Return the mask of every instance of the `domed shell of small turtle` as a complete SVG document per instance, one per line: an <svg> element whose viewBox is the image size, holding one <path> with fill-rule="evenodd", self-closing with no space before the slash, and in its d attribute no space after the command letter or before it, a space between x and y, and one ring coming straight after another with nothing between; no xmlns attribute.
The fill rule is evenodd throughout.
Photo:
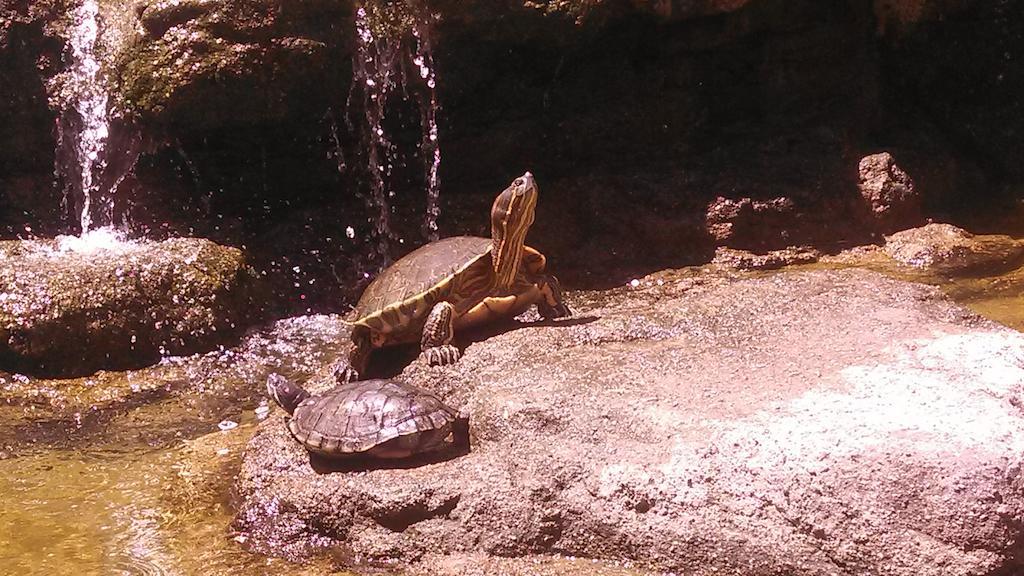
<svg viewBox="0 0 1024 576"><path fill-rule="evenodd" d="M491 238L467 236L457 236L443 239L424 245L403 257L382 272L367 286L355 307L356 318L364 318L381 311L388 306L415 296L422 294L478 257L487 254L491 247Z"/></svg>
<svg viewBox="0 0 1024 576"><path fill-rule="evenodd" d="M458 416L457 412L427 391L410 384L388 380L367 380L346 384L322 396L310 397L300 403L288 423L289 429L296 439L308 449L321 454L342 456L369 453L376 447L396 438L417 435L430 435L430 441L422 446L423 451L432 448L438 432L447 433ZM416 442L411 442L412 451L416 452Z"/></svg>

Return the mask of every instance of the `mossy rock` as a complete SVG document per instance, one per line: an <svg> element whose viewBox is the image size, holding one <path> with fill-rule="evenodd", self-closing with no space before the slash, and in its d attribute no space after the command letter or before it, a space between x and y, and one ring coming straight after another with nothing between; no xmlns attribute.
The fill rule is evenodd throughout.
<svg viewBox="0 0 1024 576"><path fill-rule="evenodd" d="M350 8L345 2L326 0L285 3L268 0L246 0L165 2L151 0L128 6L111 7L122 31L110 51L112 59L111 81L116 102L127 114L166 124L176 124L193 128L261 122L298 115L306 108L321 109L343 90L342 74L347 72L347 42L351 35Z"/></svg>
<svg viewBox="0 0 1024 576"><path fill-rule="evenodd" d="M260 315L251 313L255 277L240 250L201 239L179 238L158 242L132 243L115 250L101 250L91 253L61 252L55 242L0 242L0 285L6 286L0 294L0 363L4 368L37 374L66 376L87 374L96 370L135 367L154 362L166 354L184 354L206 350L230 340Z"/></svg>

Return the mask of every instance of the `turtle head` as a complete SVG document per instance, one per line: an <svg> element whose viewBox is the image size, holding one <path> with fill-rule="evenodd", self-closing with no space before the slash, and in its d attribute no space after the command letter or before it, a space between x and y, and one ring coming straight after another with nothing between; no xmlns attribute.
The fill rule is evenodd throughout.
<svg viewBox="0 0 1024 576"><path fill-rule="evenodd" d="M307 391L277 373L273 373L268 376L266 385L268 395L274 399L287 413L292 414L301 402L310 396Z"/></svg>
<svg viewBox="0 0 1024 576"><path fill-rule="evenodd" d="M538 193L538 187L532 174L528 171L517 178L502 192L496 197L491 210L492 234L492 259L498 288L507 288L511 287L517 274L527 233L534 220Z"/></svg>

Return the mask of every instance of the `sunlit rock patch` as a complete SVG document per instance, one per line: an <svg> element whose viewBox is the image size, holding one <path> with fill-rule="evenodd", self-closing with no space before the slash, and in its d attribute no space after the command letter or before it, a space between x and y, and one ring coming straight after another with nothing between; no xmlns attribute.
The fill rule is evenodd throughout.
<svg viewBox="0 0 1024 576"><path fill-rule="evenodd" d="M1024 382L1024 338L953 305L935 288L896 281L861 269L725 276L694 271L656 274L614 291L571 295L576 318L563 322L523 325L469 344L460 362L440 369L413 362L401 376L434 391L451 405L471 409L474 447L468 456L407 469L323 473L312 469L307 452L289 436L278 410L272 413L247 447L237 485L241 503L234 523L254 549L273 554L300 554L316 548L341 549L370 561L424 562L420 567L467 554L509 557L555 554L623 561L684 574L807 575L878 573L890 575L1009 574L1017 569L1024 507L1020 469L1024 447L1024 416L1019 408Z"/></svg>
<svg viewBox="0 0 1024 576"><path fill-rule="evenodd" d="M990 274L1012 269L1024 259L1024 243L1004 235L975 235L950 224L933 223L922 227L905 230L888 236L884 248L885 253L901 264L930 271L937 274Z"/></svg>
<svg viewBox="0 0 1024 576"><path fill-rule="evenodd" d="M256 281L240 250L200 239L179 238L161 242L115 243L94 249L62 247L60 241L0 241L0 368L50 375L82 375L101 369L132 367L154 362L162 356L207 350L229 340L260 316L250 301Z"/></svg>

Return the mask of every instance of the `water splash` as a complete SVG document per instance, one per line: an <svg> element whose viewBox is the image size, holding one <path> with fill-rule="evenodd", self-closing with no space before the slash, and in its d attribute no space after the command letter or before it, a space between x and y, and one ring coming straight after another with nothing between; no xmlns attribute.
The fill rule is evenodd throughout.
<svg viewBox="0 0 1024 576"><path fill-rule="evenodd" d="M84 0L74 13L74 22L68 38L72 51L73 64L70 74L69 82L75 97L74 107L82 123L74 146L82 198L82 205L79 219L83 235L88 233L93 223L93 211L97 210L111 222L113 218L113 203L110 197L100 198L99 176L107 166L104 150L109 133L108 107L108 96L102 81L99 61L96 54L96 47L100 32L99 8L96 0ZM100 202L99 206L93 207L94 199Z"/></svg>
<svg viewBox="0 0 1024 576"><path fill-rule="evenodd" d="M428 241L438 238L439 197L440 187L439 171L441 160L437 116L438 109L437 82L431 43L431 32L435 17L417 0L406 0L400 6L393 4L387 9L398 10L396 30L383 31L384 26L374 27L366 5L359 6L355 13L356 49L353 59L353 84L347 105L350 109L353 94L361 92L364 121L362 128L369 192L364 198L375 215L373 234L376 239L375 256L383 264L389 263L389 243L395 239L391 222L391 199L396 195L391 180L399 154L385 127L389 98L400 88L406 100L411 91L419 108L421 137L418 156L423 165L423 179L426 190L426 207L422 233ZM339 169L345 161L339 153Z"/></svg>
<svg viewBox="0 0 1024 576"><path fill-rule="evenodd" d="M116 230L112 227L103 227L87 231L79 236L63 235L56 237L56 254L76 253L83 254L90 254L105 250L115 252L122 252L134 246L126 238L124 233Z"/></svg>

